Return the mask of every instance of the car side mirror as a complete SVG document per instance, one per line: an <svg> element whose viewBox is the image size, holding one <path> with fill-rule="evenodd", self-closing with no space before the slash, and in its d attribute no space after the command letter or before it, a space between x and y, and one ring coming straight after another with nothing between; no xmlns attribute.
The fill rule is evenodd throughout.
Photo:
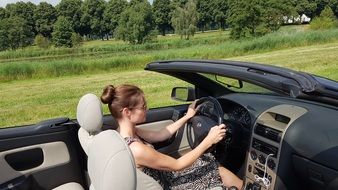
<svg viewBox="0 0 338 190"><path fill-rule="evenodd" d="M171 97L172 99L180 101L192 101L196 99L195 96L195 89L191 87L174 87L172 90Z"/></svg>

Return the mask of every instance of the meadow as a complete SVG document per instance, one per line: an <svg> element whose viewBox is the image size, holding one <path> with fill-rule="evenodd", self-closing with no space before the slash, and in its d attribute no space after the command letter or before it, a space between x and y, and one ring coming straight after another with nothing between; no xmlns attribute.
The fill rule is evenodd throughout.
<svg viewBox="0 0 338 190"><path fill-rule="evenodd" d="M289 26L281 28L278 32L259 38L236 41L229 40L228 31L215 31L196 34L192 41L180 40L179 36L173 35L162 37L153 42L140 45L130 45L123 42L114 40L85 42L81 47L71 49L51 48L43 50L35 47L14 51L0 52L0 127L31 124L48 118L63 117L75 118L76 105L81 96L89 92L100 95L103 87L108 84L114 85L124 83L139 85L145 92L150 108L181 103L170 99L171 88L175 86L186 86L187 84L167 76L143 70L146 63L156 60L173 59L222 59L248 61L276 65L312 73L333 79L338 81L338 28L324 31L309 31L306 26ZM103 112L108 113L106 107Z"/></svg>

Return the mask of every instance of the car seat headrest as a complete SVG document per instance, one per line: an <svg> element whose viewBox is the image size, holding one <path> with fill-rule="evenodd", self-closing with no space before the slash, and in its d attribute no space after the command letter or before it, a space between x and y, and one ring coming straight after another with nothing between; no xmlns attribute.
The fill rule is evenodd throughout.
<svg viewBox="0 0 338 190"><path fill-rule="evenodd" d="M84 129L89 133L93 133L101 130L101 129L103 122L103 114L101 102L97 96L93 94L87 94L82 97L81 98L78 104L77 109L77 120L80 126Z"/></svg>

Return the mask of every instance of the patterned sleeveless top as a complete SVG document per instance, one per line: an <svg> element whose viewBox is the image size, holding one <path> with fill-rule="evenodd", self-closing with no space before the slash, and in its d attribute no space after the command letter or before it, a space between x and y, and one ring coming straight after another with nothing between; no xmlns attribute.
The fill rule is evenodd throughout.
<svg viewBox="0 0 338 190"><path fill-rule="evenodd" d="M215 158L211 153L208 153L203 155L193 163L193 165L180 171L166 171L158 170L146 167L140 169L146 174L153 178L161 185L164 190L190 190L188 189L195 190L202 190L211 188L216 187L221 187L225 190L227 188L223 184L219 173L217 160ZM145 143L141 139L133 137L124 137L125 140L128 146L134 142L138 142Z"/></svg>
<svg viewBox="0 0 338 190"><path fill-rule="evenodd" d="M124 139L128 146L134 142L141 142L141 140L135 137L125 137Z"/></svg>
<svg viewBox="0 0 338 190"><path fill-rule="evenodd" d="M128 146L134 142L140 142L144 144L153 148L155 147L151 144L142 139L141 139L134 137L126 137L124 138L125 142L129 145Z"/></svg>

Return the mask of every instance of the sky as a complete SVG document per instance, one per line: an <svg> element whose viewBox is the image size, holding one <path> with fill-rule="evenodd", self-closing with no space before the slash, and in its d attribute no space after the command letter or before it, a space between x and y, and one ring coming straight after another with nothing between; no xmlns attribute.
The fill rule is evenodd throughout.
<svg viewBox="0 0 338 190"><path fill-rule="evenodd" d="M0 0L0 7L5 7L7 3L8 4L11 3L15 3L19 1L28 2L30 1L31 2L35 4L39 4L41 2L46 2L53 5L54 6L58 4L61 0ZM154 1L152 0L147 0L151 3Z"/></svg>
<svg viewBox="0 0 338 190"><path fill-rule="evenodd" d="M37 5L38 4L41 2L46 2L53 5L54 6L58 4L61 0L0 0L0 7L5 7L7 3L8 4L11 3L15 3L19 1L28 2L30 1L31 2Z"/></svg>

